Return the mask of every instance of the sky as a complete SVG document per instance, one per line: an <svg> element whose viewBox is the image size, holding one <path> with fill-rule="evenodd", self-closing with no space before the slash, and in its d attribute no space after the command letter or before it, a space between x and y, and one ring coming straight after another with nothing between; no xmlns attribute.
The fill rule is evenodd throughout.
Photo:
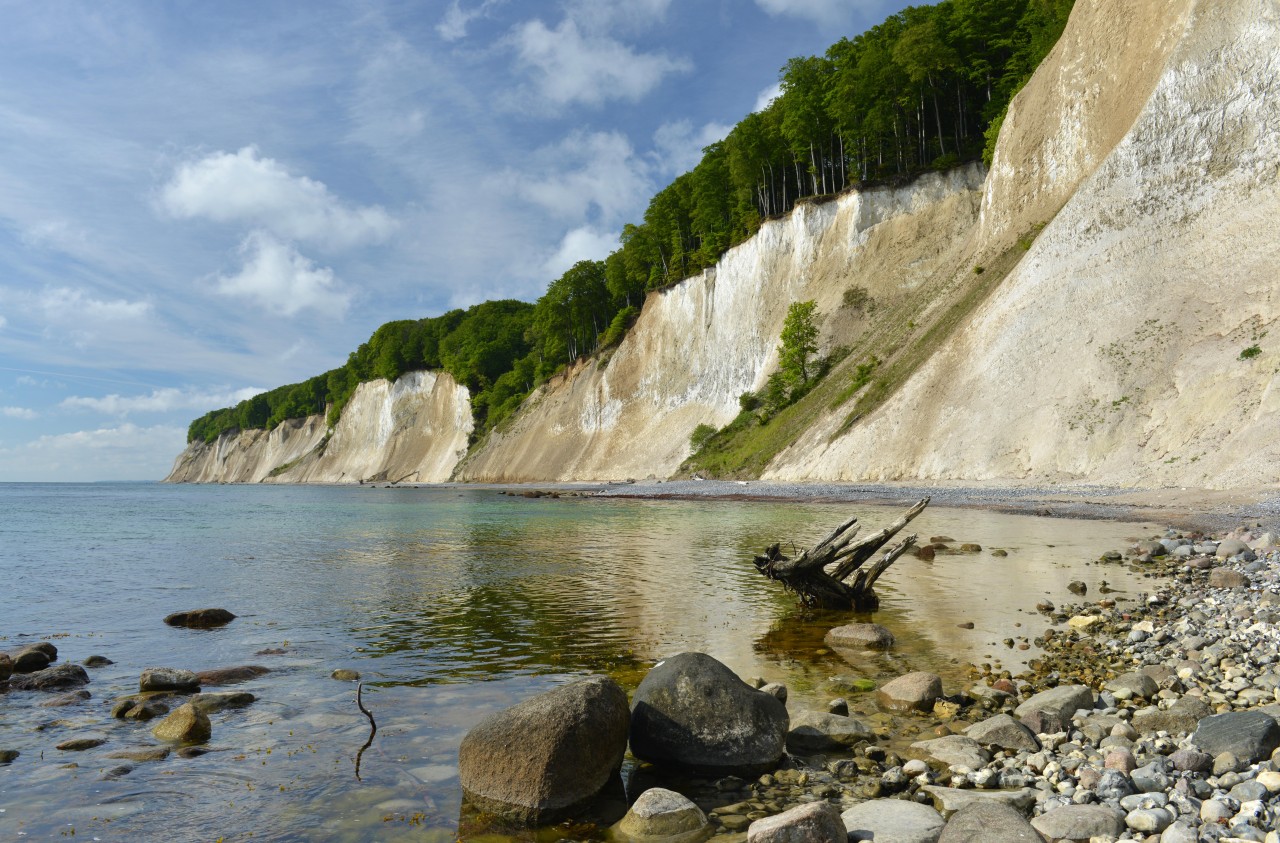
<svg viewBox="0 0 1280 843"><path fill-rule="evenodd" d="M191 418L336 367L384 321L431 316L493 298L536 299L573 262L611 253L623 224L639 221L652 194L698 162L702 149L776 94L779 69L792 56L819 54L907 4L899 0L418 0L149 2L0 0L0 481L160 480L183 448Z"/></svg>

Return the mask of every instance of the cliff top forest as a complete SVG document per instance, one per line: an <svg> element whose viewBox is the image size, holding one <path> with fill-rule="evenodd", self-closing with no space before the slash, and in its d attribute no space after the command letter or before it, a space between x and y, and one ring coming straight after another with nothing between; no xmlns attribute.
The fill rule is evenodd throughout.
<svg viewBox="0 0 1280 843"><path fill-rule="evenodd" d="M619 248L602 261L581 261L551 283L538 302L490 301L435 317L384 323L340 367L296 384L282 386L192 421L187 440L211 442L224 433L252 428L271 429L286 420L327 412L331 427L360 383L423 369L445 370L470 391L476 439L511 415L533 389L568 364L618 343L635 319L647 293L674 284L715 264L725 251L753 235L765 219L788 213L799 202L823 201L847 189L903 181L921 173L989 157L1009 103L1061 35L1074 0L944 0L936 5L909 7L862 34L835 42L823 56L793 58L781 70L781 94L764 110L747 115L720 141L705 148L701 163L653 196L641 222L624 226Z"/></svg>

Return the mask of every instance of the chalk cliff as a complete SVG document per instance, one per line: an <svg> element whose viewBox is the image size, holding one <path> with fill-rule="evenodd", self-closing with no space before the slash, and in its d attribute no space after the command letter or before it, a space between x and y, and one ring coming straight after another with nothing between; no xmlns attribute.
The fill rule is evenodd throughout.
<svg viewBox="0 0 1280 843"><path fill-rule="evenodd" d="M1280 475L1280 396L1276 392L1280 354L1266 338L1280 316L1280 240L1271 232L1280 209L1280 75L1280 7L1270 0L1203 0L1196 2L1125 4L1095 0L1077 3L1066 35L1035 79L1015 100L983 200L985 235L997 208L1014 206L1063 158L1064 137L1074 137L1076 153L1051 181L1075 182L1063 205L1012 273L966 325L880 410L841 436L834 413L776 459L766 475L777 479L988 479L1221 488L1273 484ZM1045 103L1068 102L1077 91L1132 88L1103 131L1057 107L1045 121ZM1134 67L1129 51L1136 46L1144 62Z"/></svg>
<svg viewBox="0 0 1280 843"><path fill-rule="evenodd" d="M776 365L778 340L787 310L792 301L815 300L825 318L822 343L827 347L864 330L868 319L843 307L844 291L860 287L880 305L910 295L925 300L933 297L925 292L939 269L955 263L954 247L976 220L983 174L979 166L926 176L903 188L851 193L824 205L801 205L785 219L767 222L753 238L726 253L714 270L648 297L639 320L614 354L585 363L536 392L513 424L495 434L459 468L461 480L606 479L671 475L689 454L691 432L700 422L722 427L738 414L740 394L760 389Z"/></svg>
<svg viewBox="0 0 1280 843"><path fill-rule="evenodd" d="M445 373L417 372L404 375L393 384L380 380L359 385L329 437L322 415L285 423L271 431L254 430L222 435L212 443L194 442L177 458L168 482L286 482L351 483L381 480L427 482L447 481L466 448L472 425L468 391Z"/></svg>
<svg viewBox="0 0 1280 843"><path fill-rule="evenodd" d="M790 416L791 433L754 472L779 480L936 480L1240 487L1275 483L1280 474L1280 344L1280 240L1272 233L1280 212L1280 7L1277 0L1078 0L1062 39L1009 108L990 172L976 165L921 177L909 185L850 193L826 204L804 204L727 253L713 270L649 297L635 326L616 349L579 365L536 390L518 413L462 459L471 425L465 391L443 376L415 373L394 384L364 384L328 441L320 418L191 446L169 479L204 481L354 481L358 479L593 480L672 475L690 453L689 436L699 423L721 427L738 415L740 394L761 389L774 367L783 318L792 301L817 300L823 354L844 345L853 351ZM882 362L872 382L858 390L853 370L873 355Z"/></svg>

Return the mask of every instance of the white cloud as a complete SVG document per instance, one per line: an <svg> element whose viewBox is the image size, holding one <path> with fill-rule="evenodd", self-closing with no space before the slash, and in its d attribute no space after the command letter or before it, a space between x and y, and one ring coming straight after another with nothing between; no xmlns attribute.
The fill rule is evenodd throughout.
<svg viewBox="0 0 1280 843"><path fill-rule="evenodd" d="M625 136L618 132L598 133L574 132L559 143L539 150L531 159L532 172L520 173L509 170L500 176L495 186L514 190L516 194L562 218L579 219L596 211L605 225L613 225L643 209L644 203L654 190L648 173L649 165L638 156Z"/></svg>
<svg viewBox="0 0 1280 843"><path fill-rule="evenodd" d="M345 313L352 295L341 286L332 269L317 266L290 244L281 241L264 231L253 231L245 238L239 250L245 264L236 275L217 277L216 290L224 295L247 299L279 315L292 316L305 309L313 309L325 315L336 317Z"/></svg>
<svg viewBox="0 0 1280 843"><path fill-rule="evenodd" d="M159 201L164 210L178 219L202 218L224 223L245 223L289 239L308 241L328 249L341 249L386 241L397 227L396 221L381 206L349 206L334 196L322 182L291 174L285 166L273 159L259 156L256 147L248 146L235 153L217 152L178 166L172 178L161 190Z"/></svg>
<svg viewBox="0 0 1280 843"><path fill-rule="evenodd" d="M695 132L689 120L681 120L661 125L653 135L661 171L674 176L690 171L701 161L705 147L724 139L733 127L713 122L706 124Z"/></svg>
<svg viewBox="0 0 1280 843"><path fill-rule="evenodd" d="M583 226L570 231L565 235L556 251L543 264L544 271L551 278L557 278L576 263L583 260L602 260L617 248L619 243L619 232L601 232L589 226Z"/></svg>
<svg viewBox="0 0 1280 843"><path fill-rule="evenodd" d="M261 388L251 387L237 390L201 391L194 389L162 388L145 395L124 396L117 394L95 397L74 396L64 399L59 406L65 409L88 410L121 417L138 412L166 412L178 410L189 410L200 412L231 406L262 392Z"/></svg>
<svg viewBox="0 0 1280 843"><path fill-rule="evenodd" d="M0 448L0 479L10 481L33 480L140 480L159 479L166 475L174 458L185 447L186 431L180 427L165 425L144 428L126 423L117 427L42 436L30 442L10 448Z"/></svg>
<svg viewBox="0 0 1280 843"><path fill-rule="evenodd" d="M802 18L824 26L838 26L849 23L854 11L872 16L882 8L882 0L756 0L758 6L770 15L783 15Z"/></svg>
<svg viewBox="0 0 1280 843"><path fill-rule="evenodd" d="M501 0L486 0L478 5L467 9L462 8L460 0L453 0L442 19L436 26L436 30L442 39L450 42L460 40L466 36L468 27L472 21L485 16L490 12L492 8L500 4Z"/></svg>
<svg viewBox="0 0 1280 843"><path fill-rule="evenodd" d="M3 315L0 315L0 329L3 329L7 325L7 321Z"/></svg>
<svg viewBox="0 0 1280 843"><path fill-rule="evenodd" d="M759 112L763 111L777 98L781 95L782 91L780 81L766 88L759 93L757 97L753 112Z"/></svg>
<svg viewBox="0 0 1280 843"><path fill-rule="evenodd" d="M82 290L63 287L45 288L35 296L34 303L48 321L77 324L86 322L116 322L138 320L148 315L152 309L149 302L120 299L111 300L96 298Z"/></svg>
<svg viewBox="0 0 1280 843"><path fill-rule="evenodd" d="M27 408L12 406L0 407L0 416L17 419L28 420L36 419L39 415L33 410Z"/></svg>
<svg viewBox="0 0 1280 843"><path fill-rule="evenodd" d="M606 35L584 34L572 19L565 19L553 30L536 18L515 28L508 41L516 50L518 67L530 75L533 86L540 97L557 107L578 103L597 106L613 99L637 101L650 92L669 74L688 72L694 67L688 60L659 53L638 53L632 48Z"/></svg>

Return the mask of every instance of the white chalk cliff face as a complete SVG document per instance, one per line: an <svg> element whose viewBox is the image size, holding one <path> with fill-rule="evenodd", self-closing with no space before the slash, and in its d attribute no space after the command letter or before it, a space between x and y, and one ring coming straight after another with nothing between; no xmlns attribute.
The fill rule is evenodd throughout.
<svg viewBox="0 0 1280 843"><path fill-rule="evenodd" d="M1059 108L1059 133L1030 152L1017 146L1029 140L1019 129L1038 102L1068 101L1076 87L1059 87L1068 76L1041 73L1016 101L984 199L984 221L1023 184L1035 184L1037 171L1021 170L1009 160L1058 160L1063 135L1073 135L1082 148L1055 178L1080 181L1025 257L969 323L881 408L843 436L835 437L836 417L817 426L774 462L766 476L781 479L986 479L1224 488L1274 484L1280 474L1277 319L1280 315L1280 188L1280 10L1272 0L1203 0L1196 2L1133 4L1162 14L1132 29L1113 29L1109 10L1131 8L1126 2L1078 2L1067 35L1046 67L1079 66L1102 87L1155 81L1122 137L1107 147L1112 132L1089 132ZM1126 47L1142 44L1143 67L1129 68ZM1082 32L1100 40L1092 52L1078 58L1064 51L1086 49ZM1240 353L1256 344L1262 350L1254 358Z"/></svg>
<svg viewBox="0 0 1280 843"><path fill-rule="evenodd" d="M441 482L448 480L467 445L472 426L469 393L446 373L416 372L405 374L393 384L381 379L359 385L328 440L323 416L313 416L301 421L290 421L269 432L258 430L223 435L212 443L194 443L178 458L168 480L172 482L287 482L354 483L365 481Z"/></svg>
<svg viewBox="0 0 1280 843"><path fill-rule="evenodd" d="M816 300L827 321L823 329L828 347L853 316L841 312L843 293L859 285L878 301L891 300L923 284L951 259L953 246L976 221L983 173L977 165L945 173L925 175L907 187L852 193L822 205L801 205L785 219L766 222L754 237L726 253L714 269L664 291L650 294L635 326L612 355L582 365L534 393L514 423L494 435L460 467L459 479L497 481L548 480L598 480L671 475L690 454L690 435L698 423L721 427L738 415L741 393L759 390L776 367L779 338L787 309L795 301Z"/></svg>
<svg viewBox="0 0 1280 843"><path fill-rule="evenodd" d="M849 423L858 394L822 405L796 441L772 460L763 476L783 480L949 480L1228 488L1274 484L1280 476L1280 236L1280 11L1278 0L1078 0L1063 38L1010 107L989 174L977 166L922 177L906 187L852 193L823 205L803 205L726 254L713 271L649 296L638 322L619 347L536 390L516 416L459 463L471 427L466 392L446 377L424 373L362 386L327 443L320 418L191 446L175 466L171 480L354 482L359 479L600 480L672 475L690 453L689 435L699 423L722 427L738 414L740 394L762 388L774 367L783 318L792 301L817 300L824 352L842 344L890 358L914 344L931 352L877 408ZM926 346L925 332L966 295L979 303ZM976 266L1013 267L981 298ZM844 294L859 287L878 307L872 316L844 306ZM1025 253L1015 244L1044 226ZM896 335L874 324L900 324Z"/></svg>

